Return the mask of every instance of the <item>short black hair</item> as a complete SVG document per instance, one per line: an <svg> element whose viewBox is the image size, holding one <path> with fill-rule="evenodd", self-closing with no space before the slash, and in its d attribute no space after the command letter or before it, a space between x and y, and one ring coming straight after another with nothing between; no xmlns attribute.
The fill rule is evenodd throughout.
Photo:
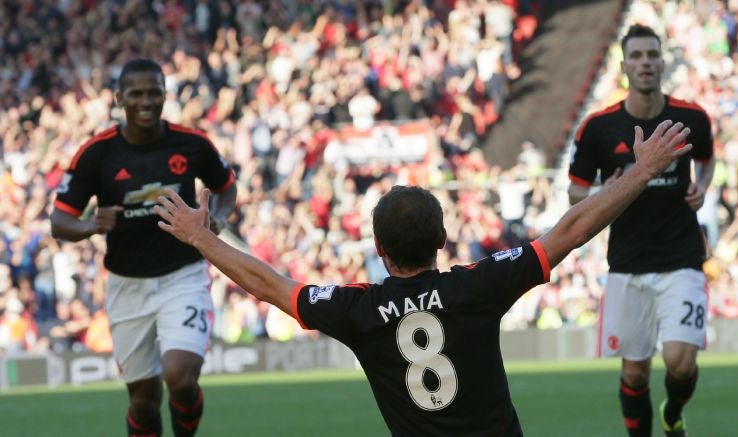
<svg viewBox="0 0 738 437"><path fill-rule="evenodd" d="M386 254L397 267L404 268L418 268L430 266L436 258L439 247L444 243L446 235L443 223L443 212L439 201L429 191L419 187L398 185L393 187L389 192L382 196L373 211L373 223L374 233Z"/></svg>
<svg viewBox="0 0 738 437"><path fill-rule="evenodd" d="M661 43L661 39L657 34L651 27L640 24L635 24L630 26L626 34L622 37L621 42L621 48L624 54L626 51L626 46L628 41L632 38L646 37L650 37L655 38L658 42L660 47Z"/></svg>
<svg viewBox="0 0 738 437"><path fill-rule="evenodd" d="M133 73L146 72L151 72L160 74L163 78L164 75L161 66L153 60L145 58L137 58L139 59L134 59L126 63L122 69L118 81L118 88L120 89L122 83L126 76Z"/></svg>

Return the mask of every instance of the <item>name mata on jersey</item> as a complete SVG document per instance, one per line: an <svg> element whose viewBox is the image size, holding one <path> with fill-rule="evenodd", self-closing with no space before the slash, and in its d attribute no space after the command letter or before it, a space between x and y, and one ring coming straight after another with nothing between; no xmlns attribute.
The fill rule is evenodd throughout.
<svg viewBox="0 0 738 437"><path fill-rule="evenodd" d="M411 297L405 297L402 304L399 306L393 301L389 300L386 306L379 305L377 308L378 313L386 324L389 320L390 315L398 318L412 312L421 311L426 311L432 309L443 309L444 307L437 290L433 290L418 294L414 299ZM309 303L314 304L321 300L330 300L337 285L328 285L324 286L311 286L309 289ZM522 246L498 252L491 255L496 262L506 259L513 261L519 257L523 251ZM400 314L400 306L403 310Z"/></svg>

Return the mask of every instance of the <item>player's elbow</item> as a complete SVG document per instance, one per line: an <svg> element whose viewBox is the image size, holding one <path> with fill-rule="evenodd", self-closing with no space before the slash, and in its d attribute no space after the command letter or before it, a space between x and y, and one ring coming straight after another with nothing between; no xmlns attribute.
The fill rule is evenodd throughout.
<svg viewBox="0 0 738 437"><path fill-rule="evenodd" d="M570 205L574 205L582 200L588 196L589 192L589 188L584 186L572 183L568 190L568 196Z"/></svg>
<svg viewBox="0 0 738 437"><path fill-rule="evenodd" d="M66 234L64 231L62 226L56 221L52 219L50 222L50 233L53 238L58 239L66 240Z"/></svg>
<svg viewBox="0 0 738 437"><path fill-rule="evenodd" d="M574 195L571 193L570 192L568 197L569 199L569 204L573 206L574 205L584 199L584 197L582 196Z"/></svg>

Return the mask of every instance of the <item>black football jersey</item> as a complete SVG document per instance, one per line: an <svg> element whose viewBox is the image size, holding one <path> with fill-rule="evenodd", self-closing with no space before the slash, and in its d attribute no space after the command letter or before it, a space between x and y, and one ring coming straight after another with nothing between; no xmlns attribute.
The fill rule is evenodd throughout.
<svg viewBox="0 0 738 437"><path fill-rule="evenodd" d="M637 119L626 112L623 101L591 115L581 125L576 135L570 164L569 177L572 182L587 187L591 185L599 172L602 182L611 176L618 167L626 171L636 161L632 146L635 138L634 126L643 127L645 139L651 135L660 122L668 119L685 124L691 131L687 139L693 146L693 151L677 160L661 174L649 181L647 188L611 225L608 252L610 271L635 274L671 271L682 268L691 268L701 270L705 255L703 238L696 216L684 199L691 180L691 160L706 161L713 157L713 142L709 117L700 106L666 96L666 103L661 114L653 119Z"/></svg>
<svg viewBox="0 0 738 437"><path fill-rule="evenodd" d="M293 311L302 327L319 330L347 345L361 362L384 420L393 435L453 436L472 435L518 436L523 434L511 400L500 350L499 320L520 296L534 286L548 281L550 271L547 258L537 240L531 244L495 254L472 265L453 267L448 273L430 270L410 278L389 277L381 284L352 284L340 286L299 286L293 294Z"/></svg>
<svg viewBox="0 0 738 437"><path fill-rule="evenodd" d="M171 123L165 123L165 132L162 138L154 143L139 145L127 143L118 126L108 129L93 137L78 150L57 191L55 208L79 217L91 198L96 195L98 206L123 206L125 210L118 215L115 228L106 235L107 247L104 263L109 270L120 275L134 277L151 277L163 275L202 258L196 249L181 242L158 227L159 216L153 210L165 187L173 188L189 206L196 206L195 179L200 178L206 186L217 192L228 188L234 181L233 173L212 144L202 132Z"/></svg>

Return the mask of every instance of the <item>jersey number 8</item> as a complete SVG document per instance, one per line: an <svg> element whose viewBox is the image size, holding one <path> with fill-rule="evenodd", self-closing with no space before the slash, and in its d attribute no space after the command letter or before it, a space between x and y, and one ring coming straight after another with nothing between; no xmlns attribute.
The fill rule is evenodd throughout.
<svg viewBox="0 0 738 437"><path fill-rule="evenodd" d="M433 411L443 409L452 403L457 393L458 383L456 372L452 362L445 355L441 354L445 340L443 327L439 319L431 313L423 311L408 313L397 325L396 337L399 350L402 355L409 363L405 379L410 396L417 406L424 410ZM429 389L424 382L425 372L432 372L438 380L437 388ZM420 331L424 333L428 343L420 346L416 341L416 335Z"/></svg>

